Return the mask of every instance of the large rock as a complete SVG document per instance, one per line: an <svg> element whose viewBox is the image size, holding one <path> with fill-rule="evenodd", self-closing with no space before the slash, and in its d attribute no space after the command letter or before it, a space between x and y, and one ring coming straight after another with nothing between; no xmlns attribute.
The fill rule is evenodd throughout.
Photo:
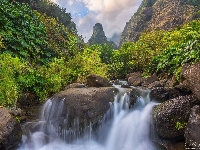
<svg viewBox="0 0 200 150"><path fill-rule="evenodd" d="M20 143L22 135L21 128L20 129L20 124L11 116L6 108L1 107L0 110L0 149L3 150L8 150L16 146Z"/></svg>
<svg viewBox="0 0 200 150"><path fill-rule="evenodd" d="M111 86L111 84L107 79L100 76L93 74L89 74L91 75L88 75L86 79L87 79L87 85L90 87L107 87Z"/></svg>
<svg viewBox="0 0 200 150"><path fill-rule="evenodd" d="M157 134L162 137L165 138L171 139L175 138L178 139L182 139L184 134L185 128L186 125L190 114L190 110L192 107L194 101L196 100L195 97L190 95L191 96L180 96L180 97L169 100L154 107L153 112L153 120L154 128Z"/></svg>
<svg viewBox="0 0 200 150"><path fill-rule="evenodd" d="M183 66L181 76L181 77L183 81L184 79L188 82L186 82L187 85L195 96L199 99L197 100L200 100L200 62L197 63L193 65L189 65L187 64Z"/></svg>
<svg viewBox="0 0 200 150"><path fill-rule="evenodd" d="M140 72L133 72L135 73L131 73L126 76L126 77L128 80L128 84L131 86L141 86L142 84L143 82L144 84L145 78L142 77Z"/></svg>
<svg viewBox="0 0 200 150"><path fill-rule="evenodd" d="M192 147L198 149L200 148L200 133L199 135L200 131L200 107L199 105L195 105L192 109L191 112L187 127L185 133L185 137L187 144Z"/></svg>
<svg viewBox="0 0 200 150"><path fill-rule="evenodd" d="M110 107L110 102L113 101L114 96L115 92L115 89L111 87L101 87L99 88L91 87L89 88L70 88L66 90L62 91L55 95L49 100L47 101L46 106L44 110L44 113L45 119L48 124L47 126L54 126L54 129L60 128L61 130L60 131L66 132L65 130L71 131L75 132L73 134L69 135L68 134L68 138L73 139L75 134L77 136L83 134L87 129L88 131L88 127L93 126L93 130L101 123L102 119Z"/></svg>

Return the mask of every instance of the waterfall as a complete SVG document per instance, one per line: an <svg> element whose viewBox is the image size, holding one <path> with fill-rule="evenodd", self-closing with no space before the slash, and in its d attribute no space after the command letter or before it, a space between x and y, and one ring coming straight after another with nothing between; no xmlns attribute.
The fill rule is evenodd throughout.
<svg viewBox="0 0 200 150"><path fill-rule="evenodd" d="M115 95L114 102L110 104L110 109L105 115L101 125L98 130L99 131L94 133L91 125L82 130L84 134L81 136L79 129L79 122L78 118L74 121L72 129L62 128L61 130L59 123L61 119L66 127L68 119L67 112L63 115L63 109L68 110L64 106L65 99L59 100L61 101L50 99L46 102L43 108L41 115L41 121L26 123L23 127L23 138L21 146L17 150L134 150L152 150L156 149L150 139L150 131L151 113L152 109L155 104L154 102L150 102L149 91L143 90L139 90L139 95L133 108L129 108L129 101L130 97L127 89L119 88L119 91L117 95ZM75 140L69 140L71 139L77 139Z"/></svg>

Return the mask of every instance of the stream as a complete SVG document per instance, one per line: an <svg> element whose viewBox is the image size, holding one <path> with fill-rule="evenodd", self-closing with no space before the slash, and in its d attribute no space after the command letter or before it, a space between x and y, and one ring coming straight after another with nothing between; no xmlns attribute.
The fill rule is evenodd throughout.
<svg viewBox="0 0 200 150"><path fill-rule="evenodd" d="M129 97L128 90L123 88L118 88L119 90L118 94L115 95L113 103L110 103L110 108L97 131L93 132L92 126L88 126L88 127L84 132L84 136L79 135L79 134L76 130L76 126L78 126L78 121L73 123L75 127L72 131L64 130L60 129L58 124L56 124L57 120L63 118L60 118L63 107L63 103L64 99L58 103L54 103L53 99L50 99L45 103L41 112L41 117L40 121L34 122L28 122L22 126L23 132L22 142L20 146L17 150L157 150L153 144L150 139L151 123L151 112L153 107L156 103L150 101L149 94L149 90L140 90L140 96L138 96L137 100L133 108L129 108ZM64 123L68 120L63 119Z"/></svg>

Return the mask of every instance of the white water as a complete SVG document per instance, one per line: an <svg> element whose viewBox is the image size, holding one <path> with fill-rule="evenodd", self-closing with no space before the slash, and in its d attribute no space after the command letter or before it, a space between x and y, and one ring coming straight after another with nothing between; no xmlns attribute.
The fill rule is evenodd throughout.
<svg viewBox="0 0 200 150"><path fill-rule="evenodd" d="M44 122L46 120L43 118L43 121L34 123L29 123L24 126L26 133L26 135L23 135L23 140L21 146L18 150L153 150L155 149L153 145L150 140L150 132L151 110L156 103L150 102L149 95L147 91L141 91L143 96L139 97L133 109L129 109L129 97L127 93L125 93L124 89L121 89L118 95L115 96L115 101L111 106L110 113L106 114L112 114L113 118L109 121L105 121L102 125L97 135L93 135L91 126L83 138L78 138L74 141L70 143L65 142L66 136L69 135L66 130L61 131L62 136L56 136L55 133L56 125L53 124L55 120L48 126L48 132L51 132L51 134L47 134L43 131L46 130ZM44 108L49 109L54 109L62 107L62 101L56 106L52 107L52 103L50 99L46 103ZM49 112L53 112L53 110L43 110L43 117L45 116L45 111ZM48 118L54 114L47 114ZM56 116L59 117L59 110ZM40 125L38 129L36 125ZM32 127L34 130L30 131ZM72 134L74 133L70 132Z"/></svg>

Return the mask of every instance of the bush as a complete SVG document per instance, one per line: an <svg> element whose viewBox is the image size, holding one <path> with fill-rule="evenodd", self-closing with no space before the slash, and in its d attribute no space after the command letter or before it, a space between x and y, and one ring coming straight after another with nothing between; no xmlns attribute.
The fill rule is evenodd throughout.
<svg viewBox="0 0 200 150"><path fill-rule="evenodd" d="M17 84L17 79L23 72L27 68L26 64L22 62L19 58L15 58L8 54L5 53L1 54L0 55L0 92L0 105L11 107L10 106L16 105L16 103L20 93L20 88L18 82Z"/></svg>
<svg viewBox="0 0 200 150"><path fill-rule="evenodd" d="M78 52L83 51L83 47L84 47L83 43L79 40L79 37L69 32L67 28L63 25L58 23L57 19L50 17L46 16L48 15L42 14L44 15L40 15L42 21L45 26L47 32L48 40L47 38L48 45L48 49L49 49L55 53L51 53L50 55L54 54L53 58L54 57L64 57L68 60L75 56Z"/></svg>
<svg viewBox="0 0 200 150"><path fill-rule="evenodd" d="M85 48L84 52L82 53L78 53L73 59L69 61L68 66L71 70L71 75L74 79L78 79L79 82L84 82L86 78L87 75L91 74L95 74L100 75L104 77L108 77L108 68L106 64L102 63L100 56L100 52L96 51L93 50L89 48Z"/></svg>
<svg viewBox="0 0 200 150"><path fill-rule="evenodd" d="M174 41L177 43L173 45L170 45L165 49L163 53L153 58L152 63L151 72L165 72L169 74L169 75L173 75L177 70L180 67L185 63L195 62L200 61L200 35L200 21L194 21L190 23L188 23L181 28L176 29L171 31L170 34L173 35L179 35L181 37L180 40Z"/></svg>
<svg viewBox="0 0 200 150"><path fill-rule="evenodd" d="M49 53L51 53L47 48L47 39L45 27L43 23L41 21L39 16L37 12L31 10L29 6L25 5L26 4L12 3L8 2L8 0L3 0L1 1L0 2L0 17L1 15L0 33L3 39L4 46L5 47L1 49L1 53L5 51L13 55L26 60L30 62L42 62L47 61L51 58Z"/></svg>

